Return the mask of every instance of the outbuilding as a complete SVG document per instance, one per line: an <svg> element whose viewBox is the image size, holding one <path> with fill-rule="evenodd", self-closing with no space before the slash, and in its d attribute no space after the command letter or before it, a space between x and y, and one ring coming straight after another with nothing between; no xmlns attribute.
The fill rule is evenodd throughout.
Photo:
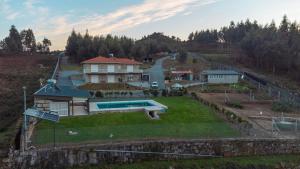
<svg viewBox="0 0 300 169"><path fill-rule="evenodd" d="M206 70L201 73L202 81L211 84L231 84L238 83L239 79L239 73L233 70Z"/></svg>
<svg viewBox="0 0 300 169"><path fill-rule="evenodd" d="M59 112L57 113L61 116L65 116L82 115L88 114L88 99L90 95L88 91L79 89L71 86L60 86L56 85L56 81L54 80L49 80L47 84L34 93L34 104L37 109L43 111L52 111Z"/></svg>

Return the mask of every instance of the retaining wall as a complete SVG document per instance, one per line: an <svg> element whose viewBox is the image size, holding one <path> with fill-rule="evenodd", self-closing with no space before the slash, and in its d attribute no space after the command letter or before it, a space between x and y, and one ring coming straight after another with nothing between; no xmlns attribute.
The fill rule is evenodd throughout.
<svg viewBox="0 0 300 169"><path fill-rule="evenodd" d="M191 159L207 157L208 156L221 156L229 157L240 156L263 155L290 154L300 154L300 140L278 139L223 139L219 140L209 139L201 140L179 140L157 141L148 141L134 142L106 144L81 145L65 147L53 149L45 149L33 150L23 153L15 152L10 154L10 167L15 168L61 168L74 166L97 165L124 163L128 163L151 160ZM115 150L120 150L123 152L113 151Z"/></svg>

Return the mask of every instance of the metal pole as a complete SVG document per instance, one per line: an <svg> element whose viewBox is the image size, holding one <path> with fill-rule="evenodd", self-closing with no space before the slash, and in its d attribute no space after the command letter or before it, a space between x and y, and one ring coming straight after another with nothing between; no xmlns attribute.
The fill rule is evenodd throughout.
<svg viewBox="0 0 300 169"><path fill-rule="evenodd" d="M27 121L25 112L27 108L26 101L26 86L21 87L23 88L23 92L24 108L24 116L23 121L24 119L23 126L24 142L23 151L25 151L27 147L27 136L26 132L27 128L27 123L26 125Z"/></svg>
<svg viewBox="0 0 300 169"><path fill-rule="evenodd" d="M55 126L55 122L54 125L54 132L52 133L54 133L53 137L54 141L54 149L56 146L56 135L55 131L56 133Z"/></svg>

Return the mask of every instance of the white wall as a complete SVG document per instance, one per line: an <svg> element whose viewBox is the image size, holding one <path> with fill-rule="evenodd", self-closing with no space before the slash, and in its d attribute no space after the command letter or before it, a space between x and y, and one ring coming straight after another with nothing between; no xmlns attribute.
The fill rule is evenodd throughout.
<svg viewBox="0 0 300 169"><path fill-rule="evenodd" d="M237 75L208 75L208 83L215 84L228 84L237 83L238 81L239 76Z"/></svg>

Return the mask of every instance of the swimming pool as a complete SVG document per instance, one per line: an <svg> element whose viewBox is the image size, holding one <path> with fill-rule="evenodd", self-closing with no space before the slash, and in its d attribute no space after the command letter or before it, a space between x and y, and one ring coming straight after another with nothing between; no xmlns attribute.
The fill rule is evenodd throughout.
<svg viewBox="0 0 300 169"><path fill-rule="evenodd" d="M145 101L136 101L134 102L118 102L106 103L108 102L104 103L98 103L97 105L99 109L103 109L116 108L121 108L138 107L142 107L155 106L155 105L149 102Z"/></svg>
<svg viewBox="0 0 300 169"><path fill-rule="evenodd" d="M165 109L167 109L167 106L161 104L153 100L133 100L129 101L114 101L94 102L90 102L90 112L108 112L133 111L153 110L164 112Z"/></svg>

